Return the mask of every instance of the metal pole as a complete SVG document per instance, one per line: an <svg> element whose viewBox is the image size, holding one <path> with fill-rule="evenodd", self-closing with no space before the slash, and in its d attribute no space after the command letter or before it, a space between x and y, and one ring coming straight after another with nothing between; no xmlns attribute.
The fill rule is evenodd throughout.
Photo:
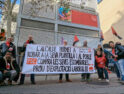
<svg viewBox="0 0 124 94"><path fill-rule="evenodd" d="M17 18L17 22L16 33L15 39L16 51L16 55L17 59L16 57L17 63L19 63L19 59L18 46L19 36L20 32L21 20L21 15L24 2L24 0L21 0L19 9L19 13Z"/></svg>

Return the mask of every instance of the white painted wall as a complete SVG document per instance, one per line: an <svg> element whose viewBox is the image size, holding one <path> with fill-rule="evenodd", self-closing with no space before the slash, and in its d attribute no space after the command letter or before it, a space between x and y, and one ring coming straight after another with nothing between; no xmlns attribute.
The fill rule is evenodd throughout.
<svg viewBox="0 0 124 94"><path fill-rule="evenodd" d="M82 4L86 7L92 8L96 10L97 8L97 0L71 0L72 3L78 4Z"/></svg>

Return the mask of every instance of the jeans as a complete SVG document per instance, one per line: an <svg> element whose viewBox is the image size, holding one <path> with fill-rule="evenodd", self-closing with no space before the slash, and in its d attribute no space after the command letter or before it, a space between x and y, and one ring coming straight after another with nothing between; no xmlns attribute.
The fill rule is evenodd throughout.
<svg viewBox="0 0 124 94"><path fill-rule="evenodd" d="M2 75L2 72L0 70L0 81L1 83L3 79Z"/></svg>
<svg viewBox="0 0 124 94"><path fill-rule="evenodd" d="M69 80L69 74L65 74L66 80ZM63 76L63 74L60 74L59 80L62 80Z"/></svg>
<svg viewBox="0 0 124 94"><path fill-rule="evenodd" d="M3 79L6 80L4 79L9 78L9 81L15 80L13 79L16 77L17 73L15 70L11 70L3 74Z"/></svg>
<svg viewBox="0 0 124 94"><path fill-rule="evenodd" d="M118 78L120 78L120 74L118 65L120 64L116 63L114 65L117 77Z"/></svg>
<svg viewBox="0 0 124 94"><path fill-rule="evenodd" d="M124 59L119 59L121 60L118 60L119 69L121 77L121 80L124 81Z"/></svg>
<svg viewBox="0 0 124 94"><path fill-rule="evenodd" d="M20 83L23 84L24 84L25 76L25 74L21 74ZM34 83L35 81L35 75L33 74L31 74L30 77L31 82ZM22 60L21 66L23 66L24 58L25 60L25 55L23 55Z"/></svg>
<svg viewBox="0 0 124 94"><path fill-rule="evenodd" d="M112 58L111 61L113 64L114 62L115 71L118 79L119 78L120 78L119 66L118 62L113 60Z"/></svg>
<svg viewBox="0 0 124 94"><path fill-rule="evenodd" d="M25 74L21 74L21 76L20 83L23 84L25 79ZM32 73L30 78L32 83L36 82L35 81L34 73L33 75Z"/></svg>
<svg viewBox="0 0 124 94"><path fill-rule="evenodd" d="M100 68L97 68L98 76L100 79L104 79L103 71L100 71Z"/></svg>
<svg viewBox="0 0 124 94"><path fill-rule="evenodd" d="M105 79L109 79L107 70L104 68L98 68L98 73L100 76L101 78L103 74L102 73L106 74L105 75Z"/></svg>

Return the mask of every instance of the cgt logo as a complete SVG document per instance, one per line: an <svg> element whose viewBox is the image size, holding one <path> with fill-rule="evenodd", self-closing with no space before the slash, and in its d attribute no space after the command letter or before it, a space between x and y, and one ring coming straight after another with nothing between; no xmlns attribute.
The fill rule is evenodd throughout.
<svg viewBox="0 0 124 94"><path fill-rule="evenodd" d="M93 64L89 64L89 71L93 71L94 69Z"/></svg>
<svg viewBox="0 0 124 94"><path fill-rule="evenodd" d="M37 63L37 58L27 58L27 64L32 65L36 65Z"/></svg>
<svg viewBox="0 0 124 94"><path fill-rule="evenodd" d="M88 52L91 52L91 49L88 49Z"/></svg>

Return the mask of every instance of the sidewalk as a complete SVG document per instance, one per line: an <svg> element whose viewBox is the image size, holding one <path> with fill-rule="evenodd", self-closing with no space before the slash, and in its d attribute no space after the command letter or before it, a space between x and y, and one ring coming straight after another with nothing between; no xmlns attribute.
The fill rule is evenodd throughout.
<svg viewBox="0 0 124 94"><path fill-rule="evenodd" d="M58 83L58 80L59 76L57 75L51 75L47 76L47 80L46 81L46 76L36 76L36 85L31 85L29 79L30 81L30 77L26 77L25 84L20 86L19 85L9 86L1 87L0 90L0 94L124 94L124 85L120 84L118 80L117 79L115 74L110 74L110 83L108 83L104 81L98 81L97 78L97 74L92 74L91 77L92 81L88 82L90 83L85 82L81 82L81 78L80 74L75 74L77 75L70 75L70 79L74 82L65 82L65 76L63 76L63 83Z"/></svg>

